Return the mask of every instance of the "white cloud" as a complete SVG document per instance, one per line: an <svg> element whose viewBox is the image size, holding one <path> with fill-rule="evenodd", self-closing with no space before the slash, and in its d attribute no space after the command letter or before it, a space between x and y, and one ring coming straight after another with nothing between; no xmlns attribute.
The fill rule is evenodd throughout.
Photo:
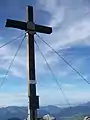
<svg viewBox="0 0 90 120"><path fill-rule="evenodd" d="M46 0L47 1L40 0L38 1L39 9L46 11L51 15L51 19L49 21L48 19L48 24L53 26L55 27L59 27L59 29L55 30L54 28L52 34L47 36L45 35L42 36L44 40L52 46L56 51L60 51L61 49L65 49L69 47L69 49L73 45L77 43L78 45L78 43L80 44L85 43L85 39L88 37L90 37L90 17L87 13L87 7L89 6L84 5L83 1L81 0L78 3L76 2L61 0L59 5L58 3L57 5L58 1L59 0L54 0L50 1ZM41 49L45 55L47 60L53 69L55 70L56 74L57 75L61 77L62 76L68 76L66 77L73 75L73 74L76 75L76 73L71 71L73 70L72 69L68 67L63 66L62 65L58 71L57 68L58 63L61 64L62 64L62 61L52 54L51 50L43 44L42 46L42 43L39 43ZM83 65L84 63L82 59L83 58L79 59L80 57L71 61L68 62L72 63L72 67L73 65L79 72L82 68L83 70ZM41 66L37 64L37 68ZM90 43L88 40L87 43L87 44ZM89 9L88 7L88 11L89 13ZM41 69L39 70L42 70L42 66ZM40 62L41 63L42 59ZM78 9L75 9L76 8ZM62 56L62 53L61 54Z"/></svg>
<svg viewBox="0 0 90 120"><path fill-rule="evenodd" d="M19 52L15 59L9 72L9 75L13 75L15 77L25 78L27 76L24 74L26 69L25 68L26 64L25 66L26 61L25 52L24 50L20 51ZM1 71L2 69L6 71L7 71L8 68L11 63L12 60L15 54L16 50L16 49L11 47L11 46L8 45L8 46L1 48L0 55L1 59L0 57L1 61L0 59L0 67Z"/></svg>
<svg viewBox="0 0 90 120"><path fill-rule="evenodd" d="M81 43L85 41L85 37L86 38L90 36L90 23L88 18L88 20L84 19L84 20L76 22L77 23L74 23L70 26L64 29L56 31L53 33L51 34L53 35L47 36L49 37L44 39L47 40L45 39L49 40L47 41L54 49L58 51L62 48L64 49L65 48L72 46L74 44L81 42ZM46 51L49 52L49 50Z"/></svg>
<svg viewBox="0 0 90 120"><path fill-rule="evenodd" d="M34 58L36 58L35 62L36 66L36 70L37 74L39 74L46 73L44 63L45 65L45 62L42 57L40 53L37 52L35 56L37 56Z"/></svg>
<svg viewBox="0 0 90 120"><path fill-rule="evenodd" d="M53 27L53 28L58 26L64 19L65 13L65 7L63 6L64 7L60 7L58 3L59 3L58 0L54 0L50 1L46 0L45 1L41 0L39 0L38 4L42 10L43 9L45 11L49 12L49 13L51 16L51 22L50 20L49 25Z"/></svg>
<svg viewBox="0 0 90 120"><path fill-rule="evenodd" d="M56 89L56 87L49 87L49 88L41 90L39 90L40 98L40 104L43 105L63 105L66 106L64 105L68 106L68 105L65 99L59 89ZM90 93L88 92L83 91L85 90L79 90L81 89L77 90L76 91L77 86L73 85L69 84L71 85L67 84L64 85L63 83L62 87L66 96L68 100L71 105L78 104L80 104L88 101L89 99L90 101Z"/></svg>
<svg viewBox="0 0 90 120"><path fill-rule="evenodd" d="M22 105L26 106L28 104L27 93L0 93L0 99L1 97L0 102L0 106L14 106L12 105L20 106L24 106Z"/></svg>
<svg viewBox="0 0 90 120"><path fill-rule="evenodd" d="M59 4L58 2L60 1L56 0L48 1L49 0L43 1L44 0L39 0L38 3L40 7L41 10L44 10L50 13L51 15L51 19L47 22L49 22L49 25L51 25L55 27L57 27L58 25L59 29L58 30L54 30L50 36L48 36L48 38L44 36L43 38L46 40L47 39L49 44L55 49L58 50L60 50L60 48L66 48L67 46L69 47L73 44L84 41L86 40L84 39L90 36L90 16L88 16L88 15L84 13L87 7L88 9L88 6L84 5L84 4L82 0L81 1L79 0L78 4L75 2L70 1L66 2L65 0L63 1L61 0ZM60 28L59 22L63 22ZM75 11L74 9L75 5L77 9ZM82 16L81 17L81 18L78 17ZM73 18L75 19L72 19ZM48 50L47 51L48 53Z"/></svg>
<svg viewBox="0 0 90 120"><path fill-rule="evenodd" d="M12 69L11 67L10 74L16 77L19 77L23 79L24 78L26 78L26 74L25 70L22 70L20 66L20 68L14 67ZM20 69L21 69L21 70L20 71Z"/></svg>
<svg viewBox="0 0 90 120"><path fill-rule="evenodd" d="M42 7L40 8L51 13L52 14L57 8L56 9L57 5L57 1L56 0L52 0L52 2L47 0L43 1L44 0L39 0L38 5Z"/></svg>
<svg viewBox="0 0 90 120"><path fill-rule="evenodd" d="M58 26L64 19L64 8L61 8L57 10L56 13L54 13L53 17L52 15L52 20L50 21L49 26L52 26L54 29L54 27L58 27ZM60 13L61 13L61 14L60 15Z"/></svg>
<svg viewBox="0 0 90 120"><path fill-rule="evenodd" d="M65 100L65 99L62 94L60 90L53 84L54 85L52 85L48 88L40 90L41 89L37 90L40 92L38 92L40 97L40 103L41 107L43 105L57 105L68 106L66 101ZM78 104L86 102L90 99L90 93L88 92L82 91L84 90L78 90L80 91L76 90L76 87L78 87L72 84L63 84L62 87L66 96L68 99L71 105ZM1 93L0 96L1 100L0 98L0 106L9 106L18 105L20 106L25 105L25 107L28 103L28 97L27 93Z"/></svg>

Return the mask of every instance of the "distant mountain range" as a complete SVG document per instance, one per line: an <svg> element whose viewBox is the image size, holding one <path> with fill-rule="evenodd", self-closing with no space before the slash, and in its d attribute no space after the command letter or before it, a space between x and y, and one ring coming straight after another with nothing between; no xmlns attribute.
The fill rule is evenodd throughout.
<svg viewBox="0 0 90 120"><path fill-rule="evenodd" d="M21 107L13 106L9 106L11 107L0 108L0 120L7 120L11 118L21 118L19 119L24 120L25 117L26 119L27 115L27 109L28 111L27 107Z"/></svg>
<svg viewBox="0 0 90 120"><path fill-rule="evenodd" d="M85 116L83 115L90 115L90 102L83 104L70 108L71 107L66 108L62 108L54 106L48 105L50 106L41 107L38 111L38 116L41 117L45 115L45 114L49 114L56 117L57 120L63 120L64 117L64 120L66 120L66 118L70 118L69 119L73 116L78 115L80 116L81 115ZM9 106L11 107L6 107L0 108L0 120L7 120L13 118L18 118L22 120L24 120L27 116L27 111L28 111L27 107L21 107L13 106Z"/></svg>

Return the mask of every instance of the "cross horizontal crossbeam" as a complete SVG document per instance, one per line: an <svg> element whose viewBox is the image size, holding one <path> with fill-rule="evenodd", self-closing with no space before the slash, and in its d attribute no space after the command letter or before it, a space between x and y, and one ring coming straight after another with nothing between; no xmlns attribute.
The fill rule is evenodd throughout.
<svg viewBox="0 0 90 120"><path fill-rule="evenodd" d="M16 28L27 31L29 30L33 31L32 28L33 27L29 28L27 27L27 23L22 21L13 20L9 19L7 19L6 23L6 27L11 27ZM35 24L35 31L38 32L42 33L51 34L52 32L52 28L50 27L48 27L40 25Z"/></svg>

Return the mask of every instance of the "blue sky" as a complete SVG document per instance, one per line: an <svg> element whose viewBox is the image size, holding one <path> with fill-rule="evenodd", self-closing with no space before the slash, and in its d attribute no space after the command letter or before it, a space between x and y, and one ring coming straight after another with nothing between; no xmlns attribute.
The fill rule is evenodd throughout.
<svg viewBox="0 0 90 120"><path fill-rule="evenodd" d="M16 0L14 1L10 0L4 1L6 0L1 0L0 3L0 45L1 45L7 42L7 41L24 33L24 31L18 30L17 29L5 28L5 22L7 18L26 21L26 6L29 5L33 5L34 9L34 19L35 23L51 26L52 26L54 32L50 35L40 34L41 37L48 43L60 54L76 69L87 79L89 80L90 78L90 72L89 74L90 69L89 65L90 65L90 13L90 1L88 0L78 0L78 2L75 0L51 0L53 1L45 0ZM51 67L52 68L68 99L71 104L77 104L85 102L90 101L90 85L89 85L79 76L61 59L49 48L46 45L39 41L39 40L35 35L35 39L38 43L42 51ZM25 40L18 54L12 67L11 68L6 81L5 83L0 90L0 106L19 105L27 105L27 81L26 58L26 42ZM37 48L35 46L36 66L36 71L37 89L37 93L40 97L40 105L67 105L67 104L62 94L54 80L52 75L48 69L48 68L45 62L39 52ZM11 59L13 56L20 42L20 38L12 43L5 47L0 49L0 81L1 81L6 71Z"/></svg>

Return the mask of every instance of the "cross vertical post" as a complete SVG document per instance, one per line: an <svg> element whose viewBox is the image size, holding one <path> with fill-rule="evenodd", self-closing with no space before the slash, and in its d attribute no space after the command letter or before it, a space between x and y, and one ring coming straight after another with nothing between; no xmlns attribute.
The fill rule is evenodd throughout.
<svg viewBox="0 0 90 120"><path fill-rule="evenodd" d="M36 96L37 98L36 93L36 87L35 72L35 63L34 48L34 33L33 32L29 32L28 30L27 34L28 34L27 38L28 36L27 41L27 51L28 55L27 53L28 59L28 94L29 102L30 116L30 120L37 120L37 113L36 108L37 110L36 105L34 108L33 103L35 105L37 104L33 102L36 102ZM32 25L33 23L33 7L29 7L29 5L26 9L27 15L27 23L31 22Z"/></svg>

